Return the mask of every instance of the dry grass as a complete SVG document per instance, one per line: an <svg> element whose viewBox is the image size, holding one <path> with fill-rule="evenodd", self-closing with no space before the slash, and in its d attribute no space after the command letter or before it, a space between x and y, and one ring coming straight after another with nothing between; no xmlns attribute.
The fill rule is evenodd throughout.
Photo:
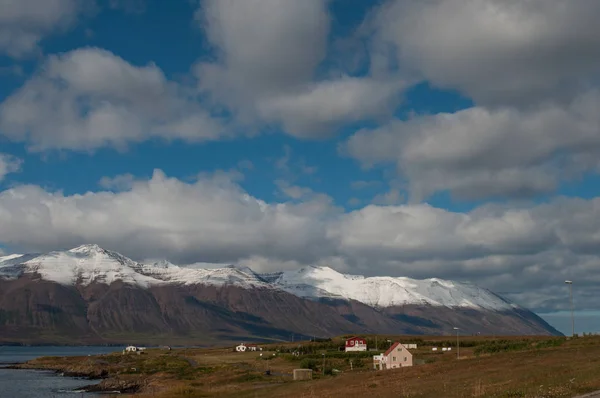
<svg viewBox="0 0 600 398"><path fill-rule="evenodd" d="M314 381L293 382L289 374L298 367L303 358L264 350L262 359L257 352L235 353L230 349L176 349L172 351L150 350L146 356L116 354L98 357L41 359L32 362L31 366L77 371L107 371L111 376L143 378L144 384L138 397L323 397L424 397L447 398L470 397L528 398L539 397L550 398L569 397L600 389L600 337L588 337L571 340L555 341L544 338L526 338L495 339L487 337L463 338L463 342L470 347L461 347L461 360L456 360L456 351L432 353L431 347L449 338L425 338L414 353L416 359L425 360L426 364L415 367L377 372L370 370L371 360L362 358L363 366L350 371L349 358L331 351L326 358L326 367L338 369L342 372L335 376L320 375L322 360L318 360ZM271 370L272 376L263 375L267 368ZM475 352L488 352L479 356ZM287 347L297 347L298 343Z"/></svg>

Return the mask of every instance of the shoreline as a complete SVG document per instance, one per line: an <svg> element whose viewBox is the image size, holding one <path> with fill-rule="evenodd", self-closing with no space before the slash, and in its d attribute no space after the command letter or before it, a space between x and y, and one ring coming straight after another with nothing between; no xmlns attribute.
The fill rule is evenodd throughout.
<svg viewBox="0 0 600 398"><path fill-rule="evenodd" d="M39 366L34 364L30 364L29 362L19 363L2 367L3 369L18 370L44 371L54 373L56 377L65 377L84 380L88 381L99 380L98 384L88 384L77 388L71 391L74 392L102 393L106 394L110 393L119 394L133 394L138 392L144 384L144 380L137 378L130 380L119 378L111 375L107 369L91 369L87 371L74 371L70 365L59 365Z"/></svg>

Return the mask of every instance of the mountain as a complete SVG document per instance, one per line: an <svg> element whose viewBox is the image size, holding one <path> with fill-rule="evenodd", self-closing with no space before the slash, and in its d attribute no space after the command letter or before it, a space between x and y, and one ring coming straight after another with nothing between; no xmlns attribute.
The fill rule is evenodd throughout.
<svg viewBox="0 0 600 398"><path fill-rule="evenodd" d="M51 343L123 343L133 340L161 344L195 344L243 339L288 340L293 333L298 337L317 336L321 337L352 333L417 334L450 334L457 325L463 333L556 335L560 334L536 315L487 290L471 284L436 279L416 280L408 278L368 277L342 274L328 267L304 267L298 270L264 274L256 273L249 268L232 265L220 268L204 268L199 264L187 267L163 261L147 264L134 261L118 253L93 245L85 245L66 251L0 257L0 342Z"/></svg>

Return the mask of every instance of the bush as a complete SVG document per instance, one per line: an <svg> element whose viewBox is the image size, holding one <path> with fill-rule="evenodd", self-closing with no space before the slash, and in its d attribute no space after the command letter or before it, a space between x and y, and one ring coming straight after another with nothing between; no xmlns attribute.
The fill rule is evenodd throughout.
<svg viewBox="0 0 600 398"><path fill-rule="evenodd" d="M318 366L318 364L317 360L310 358L304 358L300 363L300 367L305 369L309 369L316 370Z"/></svg>

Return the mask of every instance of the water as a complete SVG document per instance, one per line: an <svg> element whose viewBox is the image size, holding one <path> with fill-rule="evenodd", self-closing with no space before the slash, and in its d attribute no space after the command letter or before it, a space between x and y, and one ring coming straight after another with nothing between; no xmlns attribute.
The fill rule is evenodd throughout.
<svg viewBox="0 0 600 398"><path fill-rule="evenodd" d="M87 356L120 351L123 347L22 347L0 346L0 397L15 398L34 398L63 397L67 396L76 397L82 395L87 398L101 396L93 394L81 394L73 392L83 386L93 384L98 381L65 377L60 376L53 372L26 370L14 370L1 368L2 364L24 362L42 356Z"/></svg>

